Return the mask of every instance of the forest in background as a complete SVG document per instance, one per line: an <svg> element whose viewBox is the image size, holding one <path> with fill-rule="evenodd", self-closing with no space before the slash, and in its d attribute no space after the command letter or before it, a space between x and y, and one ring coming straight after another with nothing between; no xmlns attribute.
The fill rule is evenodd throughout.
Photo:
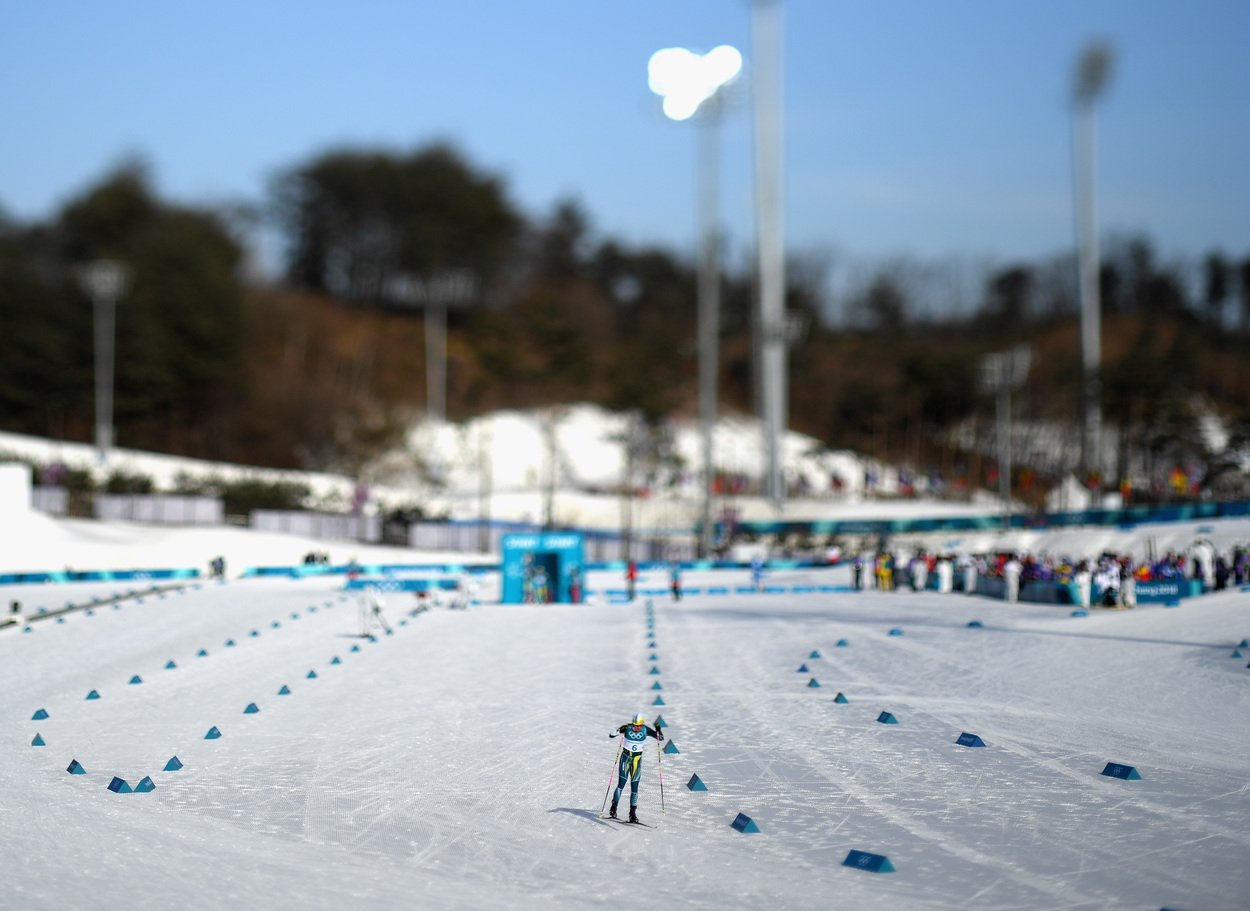
<svg viewBox="0 0 1250 911"><path fill-rule="evenodd" d="M73 199L46 223L22 225L0 218L0 332L7 343L0 378L0 429L86 442L93 433L93 308L78 276L82 264L105 256L125 264L131 278L117 308L116 440L125 447L248 464L354 473L397 441L426 408L425 323L412 283L448 270L468 270L477 280L473 299L448 313L447 415L456 421L498 409L590 402L650 420L697 415L696 264L669 249L632 247L595 234L588 214L570 200L541 217L528 217L511 202L501 179L477 169L453 148L437 144L406 153L351 150L328 151L290 168L274 181L268 199L247 209L201 209L159 199L143 166L127 163ZM790 257L787 307L797 328L790 353L789 425L828 444L905 466L958 491L993 484L993 459L986 445L995 403L977 388L981 357L1027 343L1034 366L1012 409L1017 422L1072 429L1079 427L1080 355L1074 254L1006 264L888 262L859 265L832 283L828 258L799 252ZM1250 441L1250 254L1213 251L1198 262L1167 260L1143 236L1105 241L1102 266L1104 420L1119 442L1104 487L1128 480L1144 495L1178 465L1201 482L1202 493L1245 496L1247 480L1232 457ZM722 276L721 410L753 412L755 392L752 265L728 266ZM1053 446L1017 455L1018 488L1037 500L1075 464L1068 450ZM284 248L282 280L257 280L249 267L248 233L259 219L279 232ZM1198 426L1204 414L1215 414L1233 431L1227 446L1214 448Z"/></svg>

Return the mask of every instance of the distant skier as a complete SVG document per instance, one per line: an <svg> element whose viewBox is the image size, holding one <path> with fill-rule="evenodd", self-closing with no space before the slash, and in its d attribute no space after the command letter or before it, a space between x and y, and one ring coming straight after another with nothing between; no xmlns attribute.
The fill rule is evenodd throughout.
<svg viewBox="0 0 1250 911"><path fill-rule="evenodd" d="M647 736L662 742L664 738L662 729L647 726L645 716L638 712L629 723L622 725L609 734L610 738L622 735L621 750L618 759L618 783L614 793L609 812L611 818L617 818L618 804L627 781L630 782L630 807L628 821L632 823L639 823L636 812L642 768L641 762Z"/></svg>
<svg viewBox="0 0 1250 911"><path fill-rule="evenodd" d="M680 602L682 595L682 588L681 569L680 564L674 561L670 566L670 586L673 602Z"/></svg>
<svg viewBox="0 0 1250 911"><path fill-rule="evenodd" d="M382 612L385 603L375 588L369 588L364 590L358 601L361 637L366 638L372 635L372 628L375 624L390 633L391 629Z"/></svg>

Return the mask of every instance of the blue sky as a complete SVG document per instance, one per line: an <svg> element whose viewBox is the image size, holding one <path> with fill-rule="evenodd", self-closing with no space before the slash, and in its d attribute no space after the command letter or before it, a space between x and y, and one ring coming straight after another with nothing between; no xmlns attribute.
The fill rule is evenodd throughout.
<svg viewBox="0 0 1250 911"><path fill-rule="evenodd" d="M0 0L0 208L19 220L43 219L129 154L146 158L163 197L194 204L263 200L268 178L333 146L410 149L437 139L453 141L476 167L504 177L510 195L529 216L542 217L561 197L580 200L598 234L692 252L696 237L694 127L665 120L646 83L646 59L661 47L736 44L751 62L748 0L459 0L455 3L303 0L89 3ZM1149 234L1165 256L1197 256L1217 247L1239 257L1250 253L1250 2L1109 0L1047 3L784 0L786 226L788 247L858 257L961 255L1004 260L1049 256L1073 245L1068 87L1078 50L1094 37L1111 41L1118 58L1099 116L1100 225L1105 232ZM722 212L731 247L744 252L752 239L750 107L742 85L733 94L724 127Z"/></svg>

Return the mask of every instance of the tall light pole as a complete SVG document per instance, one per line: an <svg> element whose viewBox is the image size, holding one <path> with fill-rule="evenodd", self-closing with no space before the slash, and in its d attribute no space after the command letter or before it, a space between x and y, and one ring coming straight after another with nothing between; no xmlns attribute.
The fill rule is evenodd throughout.
<svg viewBox="0 0 1250 911"><path fill-rule="evenodd" d="M785 312L785 280L781 180L781 120L782 98L781 73L781 14L779 0L754 0L752 11L752 45L755 58L753 80L759 307L758 311L762 428L766 466L765 492L777 513L782 511L785 497L781 445L787 422L787 347L789 343Z"/></svg>
<svg viewBox="0 0 1250 911"><path fill-rule="evenodd" d="M1096 41L1086 48L1079 59L1075 76L1073 94L1075 180L1074 184L1078 246L1078 265L1081 308L1082 388L1083 424L1081 455L1082 467L1089 478L1101 469L1101 438L1102 434L1100 365L1101 349L1099 262L1096 204L1096 126L1094 114L1095 104L1109 79L1113 56L1108 45Z"/></svg>
<svg viewBox="0 0 1250 911"><path fill-rule="evenodd" d="M477 278L469 270L444 270L422 278L402 274L388 282L387 292L391 299L410 307L423 307L425 312L425 329L427 392L427 415L433 421L440 423L446 418L446 322L448 308L468 306L477 294Z"/></svg>
<svg viewBox="0 0 1250 911"><path fill-rule="evenodd" d="M93 299L94 311L95 434L98 464L106 466L113 443L113 410L115 346L115 316L117 299L125 292L128 281L128 272L122 264L112 260L102 259L83 266L79 272L79 279Z"/></svg>
<svg viewBox="0 0 1250 911"><path fill-rule="evenodd" d="M999 469L999 486L1003 512L1003 529L1008 531L1010 523L1013 466L1011 438L1011 393L1024 385L1031 365L1032 352L1028 345L1021 345L1010 351L983 356L980 363L980 386L982 391L996 396L997 429L996 434Z"/></svg>
<svg viewBox="0 0 1250 911"><path fill-rule="evenodd" d="M712 547L712 492L714 480L713 438L717 409L718 350L720 301L719 286L719 127L722 104L717 92L737 76L743 64L740 52L729 46L719 46L703 56L682 48L663 49L652 55L648 67L650 89L664 98L663 107L666 116L682 122L701 110L697 160L699 186L700 262L697 291L698 307L699 406L702 454L702 486L700 556L708 556Z"/></svg>

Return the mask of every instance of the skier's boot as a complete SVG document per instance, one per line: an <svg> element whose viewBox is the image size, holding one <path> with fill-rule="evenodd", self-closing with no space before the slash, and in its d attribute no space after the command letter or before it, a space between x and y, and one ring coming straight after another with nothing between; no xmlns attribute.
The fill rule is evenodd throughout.
<svg viewBox="0 0 1250 911"><path fill-rule="evenodd" d="M618 817L617 816L618 802L614 800L610 807L609 813L609 817L614 819Z"/></svg>
<svg viewBox="0 0 1250 911"><path fill-rule="evenodd" d="M631 823L637 823L639 822L636 811L636 807L632 806L631 805L630 809L628 821Z"/></svg>

